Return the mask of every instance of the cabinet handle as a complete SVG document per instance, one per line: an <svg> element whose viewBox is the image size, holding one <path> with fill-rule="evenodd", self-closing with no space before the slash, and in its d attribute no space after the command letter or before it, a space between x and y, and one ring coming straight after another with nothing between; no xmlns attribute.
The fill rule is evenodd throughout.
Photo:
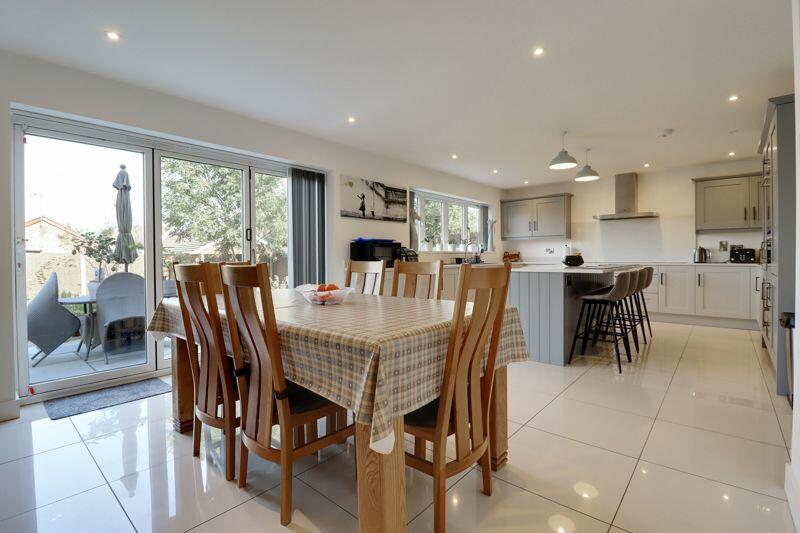
<svg viewBox="0 0 800 533"><path fill-rule="evenodd" d="M747 209L745 206L744 211L744 219L746 222L747 218Z"/></svg>
<svg viewBox="0 0 800 533"><path fill-rule="evenodd" d="M660 273L660 284L663 285L664 285L664 273Z"/></svg>
<svg viewBox="0 0 800 533"><path fill-rule="evenodd" d="M534 220L533 223L533 230L534 232L538 231L538 227L537 220Z"/></svg>
<svg viewBox="0 0 800 533"><path fill-rule="evenodd" d="M759 285L760 276L756 276L755 281L755 292L760 292Z"/></svg>
<svg viewBox="0 0 800 533"><path fill-rule="evenodd" d="M757 209L754 205L752 208L753 215L752 218L754 221L757 220Z"/></svg>
<svg viewBox="0 0 800 533"><path fill-rule="evenodd" d="M702 274L700 273L698 273L697 276L697 283L698 287L701 287L701 278Z"/></svg>
<svg viewBox="0 0 800 533"><path fill-rule="evenodd" d="M529 219L529 232L532 231L532 223Z"/></svg>

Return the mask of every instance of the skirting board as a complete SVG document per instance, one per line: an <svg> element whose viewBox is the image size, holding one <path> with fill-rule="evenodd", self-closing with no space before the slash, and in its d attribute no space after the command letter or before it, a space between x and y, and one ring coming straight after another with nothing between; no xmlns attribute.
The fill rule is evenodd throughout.
<svg viewBox="0 0 800 533"><path fill-rule="evenodd" d="M18 400L10 400L8 401L0 402L0 421L11 420L19 417L20 411L20 406Z"/></svg>
<svg viewBox="0 0 800 533"><path fill-rule="evenodd" d="M800 522L800 484L795 476L794 470L789 462L785 466L785 485L784 483L785 492L791 515L794 522L795 526Z"/></svg>
<svg viewBox="0 0 800 533"><path fill-rule="evenodd" d="M750 330L755 331L759 330L757 321L748 319L717 318L693 315L681 315L650 312L650 317L652 321L713 327Z"/></svg>

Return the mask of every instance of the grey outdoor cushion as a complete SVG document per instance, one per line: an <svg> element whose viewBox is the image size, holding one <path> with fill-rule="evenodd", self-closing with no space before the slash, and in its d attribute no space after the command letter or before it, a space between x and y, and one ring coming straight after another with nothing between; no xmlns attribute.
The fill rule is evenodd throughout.
<svg viewBox="0 0 800 533"><path fill-rule="evenodd" d="M53 271L37 295L27 304L27 318L28 340L34 344L46 355L50 354L78 331L81 325L79 319L58 302L59 293L57 275Z"/></svg>

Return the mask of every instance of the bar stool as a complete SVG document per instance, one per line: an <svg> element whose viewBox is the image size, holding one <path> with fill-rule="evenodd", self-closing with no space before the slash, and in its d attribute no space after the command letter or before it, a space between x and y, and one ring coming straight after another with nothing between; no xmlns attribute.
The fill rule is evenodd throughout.
<svg viewBox="0 0 800 533"><path fill-rule="evenodd" d="M640 269L634 269L627 271L630 276L627 294L622 301L623 315L623 319L629 326L631 331L636 352L640 351L637 327L639 323L639 315L634 313L635 310L634 297L639 287Z"/></svg>
<svg viewBox="0 0 800 533"><path fill-rule="evenodd" d="M627 321L622 301L631 295L631 273L627 271L617 273L614 283L609 291L600 293L594 292L579 297L582 303L572 343L568 364L571 364L578 338L582 339L581 355L584 355L589 338L593 338L593 344L597 343L602 333L604 341L610 336L614 345L618 369L621 374L621 360L619 343L622 339L625 349L628 362L632 361L628 333ZM607 312L609 318L604 320Z"/></svg>
<svg viewBox="0 0 800 533"><path fill-rule="evenodd" d="M648 329L651 338L651 340L653 336L652 329L650 323L649 313L647 308L646 301L643 293L644 289L648 288L652 284L654 276L654 267L644 267L645 275L645 280L639 293L640 300L644 315L644 319L646 320Z"/></svg>

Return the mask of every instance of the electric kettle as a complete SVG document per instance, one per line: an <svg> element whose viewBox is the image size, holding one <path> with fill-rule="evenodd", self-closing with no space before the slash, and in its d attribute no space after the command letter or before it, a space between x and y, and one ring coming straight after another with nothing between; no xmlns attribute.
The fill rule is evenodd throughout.
<svg viewBox="0 0 800 533"><path fill-rule="evenodd" d="M699 246L693 250L693 263L704 263L708 262L708 256L709 258L708 250L703 247Z"/></svg>

